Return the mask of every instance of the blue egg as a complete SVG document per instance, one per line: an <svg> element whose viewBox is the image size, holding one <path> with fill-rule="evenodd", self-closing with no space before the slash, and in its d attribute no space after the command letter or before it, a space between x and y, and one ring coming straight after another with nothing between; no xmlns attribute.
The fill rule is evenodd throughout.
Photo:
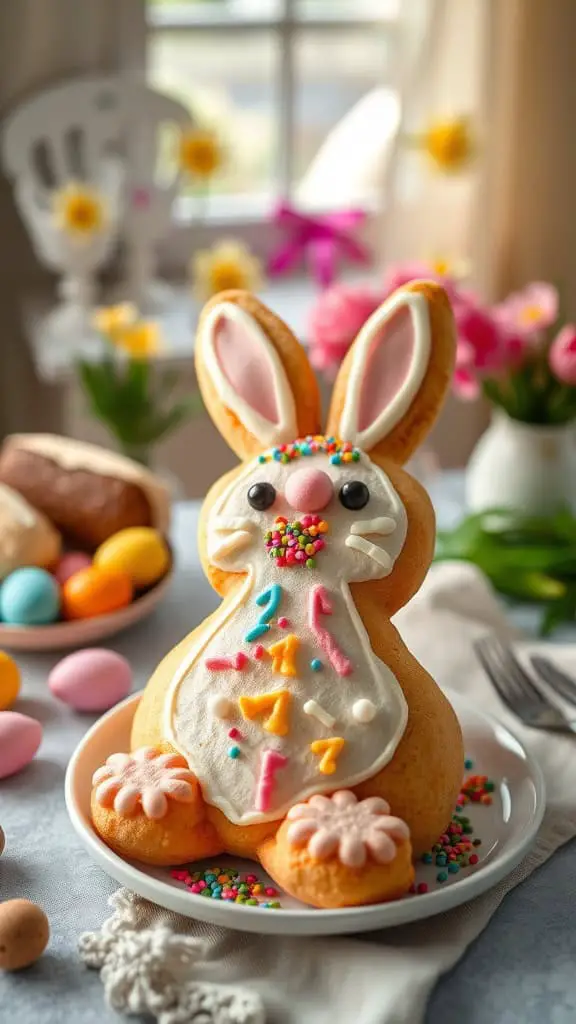
<svg viewBox="0 0 576 1024"><path fill-rule="evenodd" d="M60 591L56 580L45 570L34 567L26 567L14 571L6 577L0 589L0 620L8 624L28 626L49 624L58 619L60 607Z"/></svg>

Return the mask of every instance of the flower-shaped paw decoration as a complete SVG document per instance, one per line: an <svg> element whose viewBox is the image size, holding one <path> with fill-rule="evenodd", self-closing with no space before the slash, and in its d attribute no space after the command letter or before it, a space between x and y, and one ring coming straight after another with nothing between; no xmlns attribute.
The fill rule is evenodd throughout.
<svg viewBox="0 0 576 1024"><path fill-rule="evenodd" d="M291 808L287 816L290 823L287 834L288 842L294 846L306 846L310 855L317 860L325 860L335 855L344 866L356 868L363 867L369 854L378 864L390 863L396 857L396 844L409 838L409 829L405 822L389 814L390 808L387 802L379 797L372 797L359 801L352 791L336 791L332 796L314 795L305 803L298 804Z"/></svg>
<svg viewBox="0 0 576 1024"><path fill-rule="evenodd" d="M195 797L194 777L183 757L177 754L163 754L151 747L143 747L131 754L117 753L110 756L104 765L93 774L92 784L97 787L95 795L96 802L102 807L114 809L120 816L127 817L135 813L139 804L148 819L159 820L167 814L169 799L183 803L191 803Z"/></svg>

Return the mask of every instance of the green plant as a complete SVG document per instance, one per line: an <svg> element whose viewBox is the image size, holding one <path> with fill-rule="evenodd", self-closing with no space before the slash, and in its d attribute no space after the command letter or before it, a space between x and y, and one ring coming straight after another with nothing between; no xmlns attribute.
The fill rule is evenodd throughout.
<svg viewBox="0 0 576 1024"><path fill-rule="evenodd" d="M438 531L435 560L465 560L476 564L486 575L499 592L517 601L542 604L543 608L541 623L541 634L546 636L564 621L573 621L576 617L576 520L567 509L549 517L536 517L506 510L495 509L466 517L455 529Z"/></svg>
<svg viewBox="0 0 576 1024"><path fill-rule="evenodd" d="M158 350L158 331L156 325L135 319L135 310L127 305L99 311L95 318L95 324L103 338L104 350L100 361L92 361L82 358L77 361L78 374L91 411L106 427L115 438L124 453L147 464L153 446L168 436L201 408L201 400L198 393L179 399L173 398L179 379L179 372L172 370L160 370L150 359Z"/></svg>

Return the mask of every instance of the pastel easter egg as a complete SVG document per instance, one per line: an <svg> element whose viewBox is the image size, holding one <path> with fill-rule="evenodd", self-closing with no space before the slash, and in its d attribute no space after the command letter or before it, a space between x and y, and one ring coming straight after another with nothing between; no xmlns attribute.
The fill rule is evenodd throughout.
<svg viewBox="0 0 576 1024"><path fill-rule="evenodd" d="M6 652L0 650L0 711L3 711L12 706L16 699L20 690L20 672L16 663Z"/></svg>
<svg viewBox="0 0 576 1024"><path fill-rule="evenodd" d="M62 586L72 575L81 570L89 567L92 563L92 558L86 553L79 551L71 551L63 554L58 563L54 571L54 575L58 583Z"/></svg>
<svg viewBox="0 0 576 1024"><path fill-rule="evenodd" d="M95 617L113 612L125 607L131 602L133 591L131 580L127 574L93 565L76 573L67 580L62 589L62 602L64 617L68 619L82 619Z"/></svg>
<svg viewBox="0 0 576 1024"><path fill-rule="evenodd" d="M38 721L20 713L11 711L2 711L0 715L0 779L7 777L16 773L26 766L33 758L39 748L42 738L42 726Z"/></svg>
<svg viewBox="0 0 576 1024"><path fill-rule="evenodd" d="M0 619L8 624L28 626L43 625L55 622L59 615L60 605L60 589L54 577L44 569L33 567L26 567L15 570L5 578L0 589Z"/></svg>
<svg viewBox="0 0 576 1024"><path fill-rule="evenodd" d="M39 906L25 899L12 899L0 903L0 969L10 971L22 969L35 962L43 953L48 943L50 932L48 918Z"/></svg>
<svg viewBox="0 0 576 1024"><path fill-rule="evenodd" d="M90 712L107 710L130 693L132 681L132 672L129 662L119 654L110 650L98 648L77 651L63 658L52 670L48 678L48 685L53 695L76 710Z"/></svg>
<svg viewBox="0 0 576 1024"><path fill-rule="evenodd" d="M98 548L94 557L94 562L97 566L127 573L135 587L145 587L154 583L165 574L170 563L170 552L162 535L156 529L145 527L131 527L120 531L109 538Z"/></svg>

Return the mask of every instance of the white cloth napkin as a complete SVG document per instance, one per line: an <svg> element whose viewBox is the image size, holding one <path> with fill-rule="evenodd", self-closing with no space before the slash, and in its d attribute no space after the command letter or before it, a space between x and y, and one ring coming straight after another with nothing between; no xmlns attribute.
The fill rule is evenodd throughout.
<svg viewBox="0 0 576 1024"><path fill-rule="evenodd" d="M428 998L438 977L452 967L486 925L506 894L576 833L576 738L524 729L501 703L476 662L471 641L491 630L509 639L517 640L485 578L471 565L453 563L434 566L418 596L397 616L396 624L409 647L440 684L457 691L506 722L539 760L546 779L549 806L535 846L515 871L487 894L441 916L364 938L304 939L246 935L177 917L121 890L111 898L115 911L101 931L81 938L81 956L91 966L100 968L107 999L117 1010L152 1013L161 1024L304 1024L419 1024L423 1018ZM562 659L563 649L554 647L554 655Z"/></svg>

